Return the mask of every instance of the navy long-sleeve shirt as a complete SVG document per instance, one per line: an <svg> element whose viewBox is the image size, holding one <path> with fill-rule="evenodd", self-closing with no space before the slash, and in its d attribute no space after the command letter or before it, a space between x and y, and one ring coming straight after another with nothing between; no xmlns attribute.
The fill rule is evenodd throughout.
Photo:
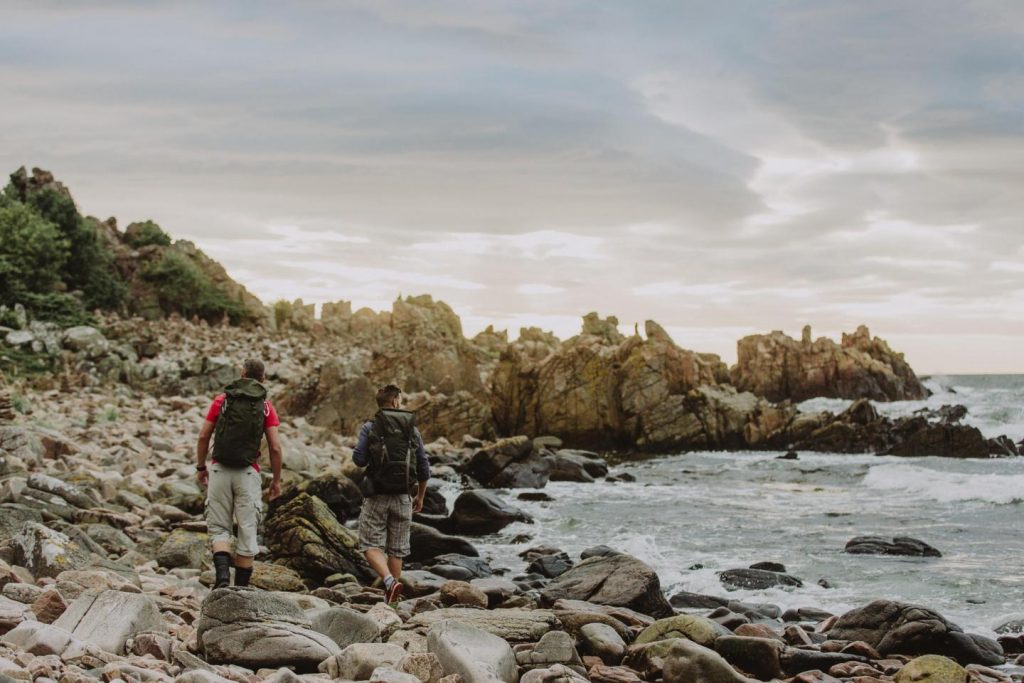
<svg viewBox="0 0 1024 683"><path fill-rule="evenodd" d="M374 423L371 419L364 423L359 432L357 444L353 451L353 461L357 466L364 467L368 466L368 460L366 450L371 429ZM414 427L414 435L418 444L416 451L417 479L420 482L428 481L430 477L430 467L423 440L418 428Z"/></svg>

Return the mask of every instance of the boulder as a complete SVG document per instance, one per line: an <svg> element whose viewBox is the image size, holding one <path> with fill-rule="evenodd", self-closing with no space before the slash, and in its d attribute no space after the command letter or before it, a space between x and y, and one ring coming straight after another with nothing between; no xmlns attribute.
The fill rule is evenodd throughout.
<svg viewBox="0 0 1024 683"><path fill-rule="evenodd" d="M969 677L967 670L951 659L938 655L926 655L914 659L903 666L894 678L894 683L966 683Z"/></svg>
<svg viewBox="0 0 1024 683"><path fill-rule="evenodd" d="M583 625L579 630L581 651L585 654L599 657L605 664L613 666L619 664L625 654L626 644L614 627L604 623L594 622Z"/></svg>
<svg viewBox="0 0 1024 683"><path fill-rule="evenodd" d="M81 569L89 565L91 559L90 555L66 535L35 522L27 522L19 533L15 534L11 541L14 563L25 567L35 578L48 577L54 578L66 570Z"/></svg>
<svg viewBox="0 0 1024 683"><path fill-rule="evenodd" d="M405 657L406 653L401 646L385 643L354 643L344 648L341 652L322 662L319 667L320 673L326 673L333 679L356 681L368 680L379 667L393 667Z"/></svg>
<svg viewBox="0 0 1024 683"><path fill-rule="evenodd" d="M718 638L715 642L714 649L727 661L734 666L749 673L758 679L766 681L784 677L781 662L781 656L786 646L783 642L774 639L728 635Z"/></svg>
<svg viewBox="0 0 1024 683"><path fill-rule="evenodd" d="M376 643L381 641L381 626L376 620L357 611L346 607L334 607L316 611L311 615L311 629L330 638L341 648L345 648L355 643Z"/></svg>
<svg viewBox="0 0 1024 683"><path fill-rule="evenodd" d="M839 617L828 633L832 640L865 641L884 656L895 654L911 655L938 654L951 657L963 665L971 664L996 665L1005 663L1002 648L995 642L977 635L965 634L959 626L950 622L933 610L916 605L886 600L877 600L863 607L852 610Z"/></svg>
<svg viewBox="0 0 1024 683"><path fill-rule="evenodd" d="M452 529L461 534L481 534L494 533L515 522L533 523L532 517L520 509L510 505L496 494L490 491L471 489L460 494L454 503L451 518Z"/></svg>
<svg viewBox="0 0 1024 683"><path fill-rule="evenodd" d="M450 620L443 620L430 627L427 638L428 651L436 655L446 673L460 675L464 683L493 683L500 681L507 683L517 683L519 676L515 656L509 644L500 637L466 624Z"/></svg>
<svg viewBox="0 0 1024 683"><path fill-rule="evenodd" d="M449 580L440 588L440 597L441 603L447 606L465 606L486 609L488 605L488 597L483 591L464 581L453 581Z"/></svg>
<svg viewBox="0 0 1024 683"><path fill-rule="evenodd" d="M435 529L425 525L413 522L411 526L410 540L411 554L407 560L411 562L428 562L440 556L452 554L475 557L479 556L478 550L467 540L454 536L447 535Z"/></svg>
<svg viewBox="0 0 1024 683"><path fill-rule="evenodd" d="M35 621L25 621L1 637L0 642L6 645L36 656L63 655L68 651L78 656L100 652L76 638L69 632L56 626Z"/></svg>
<svg viewBox="0 0 1024 683"><path fill-rule="evenodd" d="M376 577L360 551L357 535L342 525L323 501L318 498L301 493L287 503L275 509L266 522L266 540L276 562L297 571L304 578L320 583L328 576L340 572L351 574L361 580L368 582Z"/></svg>
<svg viewBox="0 0 1024 683"><path fill-rule="evenodd" d="M569 634L562 631L550 631L541 637L540 641L534 645L522 645L515 648L516 660L521 669L546 669L555 664L560 664L570 668L581 674L586 672L576 649L574 639Z"/></svg>
<svg viewBox="0 0 1024 683"><path fill-rule="evenodd" d="M358 485L351 479L340 471L331 469L311 479L304 479L284 489L281 496L270 503L271 514L302 493L315 497L323 501L339 521L344 522L358 517L363 499L362 493Z"/></svg>
<svg viewBox="0 0 1024 683"><path fill-rule="evenodd" d="M929 557L942 557L941 552L923 541L908 537L895 537L891 539L874 536L859 536L848 541L845 547L845 552L851 554L866 554Z"/></svg>
<svg viewBox="0 0 1024 683"><path fill-rule="evenodd" d="M302 592L305 588L302 578L297 572L283 565L261 562L255 562L254 570L250 580L250 585L254 587L269 591Z"/></svg>
<svg viewBox="0 0 1024 683"><path fill-rule="evenodd" d="M719 574L719 580L728 590L762 590L777 587L801 587L803 584L801 580L787 574L761 569L743 568L745 569L733 569L724 571Z"/></svg>
<svg viewBox="0 0 1024 683"><path fill-rule="evenodd" d="M420 652L416 653L410 652L396 665L397 670L414 676L421 683L437 683L445 674L443 667L437 655L427 652Z"/></svg>
<svg viewBox="0 0 1024 683"><path fill-rule="evenodd" d="M225 588L215 590L204 600L197 628L197 640L209 662L217 664L234 664L253 669L293 666L300 672L315 672L320 663L342 651L330 637L312 630L310 620L294 601L282 595L251 588Z"/></svg>
<svg viewBox="0 0 1024 683"><path fill-rule="evenodd" d="M98 358L108 351L108 343L102 332L92 326L75 326L64 330L62 338L63 346L71 351L83 353L92 358Z"/></svg>
<svg viewBox="0 0 1024 683"><path fill-rule="evenodd" d="M749 683L748 679L735 670L724 658L713 650L686 639L669 640L670 646L663 660L662 673L664 683Z"/></svg>
<svg viewBox="0 0 1024 683"><path fill-rule="evenodd" d="M407 627L431 627L443 621L453 621L484 631L512 643L536 642L548 631L561 628L560 622L551 611L540 609L504 609L491 611L487 610L456 608L444 608L415 614L406 624Z"/></svg>
<svg viewBox="0 0 1024 683"><path fill-rule="evenodd" d="M646 628L639 634L634 642L639 645L657 641L678 638L685 638L712 649L717 638L724 635L730 635L731 631L708 618L690 614L679 614L674 616L660 619Z"/></svg>
<svg viewBox="0 0 1024 683"><path fill-rule="evenodd" d="M549 667L532 669L523 674L519 683L587 683L588 679L583 675L573 668L562 664L554 664Z"/></svg>
<svg viewBox="0 0 1024 683"><path fill-rule="evenodd" d="M563 552L559 552L539 556L531 561L527 568L527 573L531 573L538 574L547 578L556 578L572 568L573 563L567 553Z"/></svg>
<svg viewBox="0 0 1024 683"><path fill-rule="evenodd" d="M30 606L24 603L13 600L6 597L0 597L0 635L11 631L27 619L31 617L30 612Z"/></svg>
<svg viewBox="0 0 1024 683"><path fill-rule="evenodd" d="M550 464L550 480L589 483L608 474L608 464L594 452L564 449L554 452L549 458Z"/></svg>
<svg viewBox="0 0 1024 683"><path fill-rule="evenodd" d="M532 442L527 436L515 436L502 439L475 452L471 459L467 468L467 474L483 485L487 485L506 468L512 464L526 458L532 451Z"/></svg>
<svg viewBox="0 0 1024 683"><path fill-rule="evenodd" d="M587 558L568 571L551 581L541 592L541 601L548 606L561 599L579 600L604 605L626 607L657 618L670 616L675 612L662 593L660 581L653 569L638 559L629 555L620 554Z"/></svg>
<svg viewBox="0 0 1024 683"><path fill-rule="evenodd" d="M56 627L71 633L74 637L111 653L124 654L126 641L138 633L165 630L157 603L147 595L111 590L88 591L75 600L54 623Z"/></svg>
<svg viewBox="0 0 1024 683"><path fill-rule="evenodd" d="M209 544L209 537L207 533L193 531L183 528L173 530L165 539L157 552L157 562L161 567L170 568L187 568L200 569L210 555Z"/></svg>

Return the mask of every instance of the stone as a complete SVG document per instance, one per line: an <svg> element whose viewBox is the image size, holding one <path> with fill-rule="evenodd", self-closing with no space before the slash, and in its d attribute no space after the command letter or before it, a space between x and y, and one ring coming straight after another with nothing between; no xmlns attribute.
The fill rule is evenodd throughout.
<svg viewBox="0 0 1024 683"><path fill-rule="evenodd" d="M448 581L440 588L440 601L447 606L452 606L456 605L474 607L484 609L488 608L488 597L483 591L464 581Z"/></svg>
<svg viewBox="0 0 1024 683"><path fill-rule="evenodd" d="M289 567L305 578L320 584L326 577L339 572L349 573L367 583L376 577L360 551L357 535L340 523L324 502L318 498L302 493L287 503L275 509L266 522L266 539L276 563Z"/></svg>
<svg viewBox="0 0 1024 683"><path fill-rule="evenodd" d="M89 358L98 358L108 351L108 343L102 332L92 326L75 326L64 330L62 340L64 347L72 351L86 354Z"/></svg>
<svg viewBox="0 0 1024 683"><path fill-rule="evenodd" d="M527 568L527 573L536 573L548 578L556 578L572 568L573 562L565 552L559 552L540 556L531 561Z"/></svg>
<svg viewBox="0 0 1024 683"><path fill-rule="evenodd" d="M10 631L26 620L29 615L30 607L24 603L12 600L6 597L0 597L0 635Z"/></svg>
<svg viewBox="0 0 1024 683"><path fill-rule="evenodd" d="M305 585L300 575L294 570L286 566L263 562L254 562L254 570L250 582L251 586L269 591L277 591L298 593L305 591Z"/></svg>
<svg viewBox="0 0 1024 683"><path fill-rule="evenodd" d="M49 624L55 622L66 610L68 606L62 595L56 590L47 590L42 592L36 600L32 603L31 610L38 621Z"/></svg>
<svg viewBox="0 0 1024 683"><path fill-rule="evenodd" d="M686 639L669 640L670 645L662 664L662 676L664 683L749 683L748 679L735 670L724 658L713 650Z"/></svg>
<svg viewBox="0 0 1024 683"><path fill-rule="evenodd" d="M14 552L13 557L14 563L25 567L35 577L55 577L67 570L82 569L90 563L90 555L67 536L35 522L27 522L21 531L12 538L11 543Z"/></svg>
<svg viewBox="0 0 1024 683"><path fill-rule="evenodd" d="M641 680L634 671L628 668L624 667L600 665L594 665L589 669L588 676L592 683L641 683Z"/></svg>
<svg viewBox="0 0 1024 683"><path fill-rule="evenodd" d="M377 621L372 618L354 610L344 607L333 607L315 612L312 616L311 623L312 630L330 637L341 649L355 643L375 643L381 641L381 628Z"/></svg>
<svg viewBox="0 0 1024 683"><path fill-rule="evenodd" d="M894 677L894 683L965 683L968 679L968 672L954 660L938 655L925 655L912 660L905 665Z"/></svg>
<svg viewBox="0 0 1024 683"><path fill-rule="evenodd" d="M393 667L405 657L406 653L404 649L396 645L385 643L355 643L346 647L337 654L319 664L319 672L328 674L332 679L340 679L352 681L368 680L378 667Z"/></svg>
<svg viewBox="0 0 1024 683"><path fill-rule="evenodd" d="M210 561L209 537L207 533L196 532L180 528L174 530L169 534L161 545L157 553L157 561L160 567L175 568L184 567L196 569L202 568L205 561Z"/></svg>
<svg viewBox="0 0 1024 683"><path fill-rule="evenodd" d="M570 667L560 664L555 664L545 668L539 668L528 671L521 677L520 683L587 683L588 679L584 676Z"/></svg>
<svg viewBox="0 0 1024 683"><path fill-rule="evenodd" d="M410 674L398 670L388 666L381 666L374 670L369 679L371 683L420 683L418 678Z"/></svg>
<svg viewBox="0 0 1024 683"><path fill-rule="evenodd" d="M660 581L653 569L635 557L623 554L587 558L568 571L551 581L541 592L541 602L549 606L559 599L581 600L603 605L626 607L657 618L671 616L674 611L662 593Z"/></svg>
<svg viewBox="0 0 1024 683"><path fill-rule="evenodd" d="M65 652L70 650L82 653L86 652L86 646L67 631L56 626L33 621L25 621L1 637L0 642L19 650L38 656L61 655Z"/></svg>
<svg viewBox="0 0 1024 683"><path fill-rule="evenodd" d="M478 557L480 552L468 541L456 536L450 536L428 526L414 522L412 522L410 535L411 555L407 559L411 562L428 562L440 556L450 554Z"/></svg>
<svg viewBox="0 0 1024 683"><path fill-rule="evenodd" d="M429 652L410 652L403 657L396 666L397 670L414 676L421 683L437 683L444 675L444 669L437 655Z"/></svg>
<svg viewBox="0 0 1024 683"><path fill-rule="evenodd" d="M515 656L509 644L500 637L465 624L450 620L443 620L430 627L427 638L428 651L437 656L445 672L451 674L459 674L466 683L493 683L500 681L507 683L517 683L519 676Z"/></svg>
<svg viewBox="0 0 1024 683"><path fill-rule="evenodd" d="M709 648L713 648L716 639L721 636L731 634L730 630L707 618L690 614L679 614L674 616L661 619L655 622L646 628L639 634L634 642L639 645L657 641L678 638L685 638Z"/></svg>
<svg viewBox="0 0 1024 683"><path fill-rule="evenodd" d="M483 485L487 485L504 470L511 465L526 458L532 450L532 444L529 438L525 436L516 436L502 439L475 452L470 461L467 468L468 474Z"/></svg>
<svg viewBox="0 0 1024 683"><path fill-rule="evenodd" d="M125 654L125 641L136 634L147 631L163 631L164 626L157 603L148 595L112 590L88 591L75 600L54 622L54 626L70 632L74 637L114 654Z"/></svg>
<svg viewBox="0 0 1024 683"><path fill-rule="evenodd" d="M312 630L310 621L298 605L283 594L271 593L252 588L225 588L212 591L203 604L197 627L198 642L210 663L235 664L253 669L292 666L299 672L312 672L317 670L320 663L341 652L337 644L327 636ZM266 642L274 642L274 648L266 647Z"/></svg>
<svg viewBox="0 0 1024 683"><path fill-rule="evenodd" d="M728 590L761 590L776 587L799 587L803 585L799 579L783 573L759 569L733 569L724 571L719 574L720 581Z"/></svg>
<svg viewBox="0 0 1024 683"><path fill-rule="evenodd" d="M579 631L581 646L583 653L599 657L606 664L612 666L619 664L626 652L626 643L616 629L605 623L594 622L583 625Z"/></svg>
<svg viewBox="0 0 1024 683"><path fill-rule="evenodd" d="M492 611L460 608L444 608L416 614L406 622L406 627L431 627L443 621L452 621L489 633L509 642L516 643L536 642L548 631L560 628L560 623L551 611L540 609L504 609Z"/></svg>
<svg viewBox="0 0 1024 683"><path fill-rule="evenodd" d="M571 668L581 673L585 671L575 645L574 638L564 631L550 631L541 637L540 641L535 645L518 646L515 650L517 663L523 669L547 668L555 664L561 664Z"/></svg>
<svg viewBox="0 0 1024 683"><path fill-rule="evenodd" d="M412 598L425 596L439 591L449 580L428 570L406 570L402 572L401 579L403 586L403 595Z"/></svg>
<svg viewBox="0 0 1024 683"><path fill-rule="evenodd" d="M781 655L785 646L782 642L772 639L737 636L721 636L715 641L714 648L727 662L751 674L757 678L766 681L775 678L782 678Z"/></svg>
<svg viewBox="0 0 1024 683"><path fill-rule="evenodd" d="M844 549L847 554L869 554L926 557L942 557L941 552L933 547L922 541L908 537L897 537L890 539L874 536L859 536L848 541Z"/></svg>
<svg viewBox="0 0 1024 683"><path fill-rule="evenodd" d="M387 641L393 633L397 631L403 624L402 620L395 611L382 602L378 602L364 615L374 620L378 626L381 634L381 639Z"/></svg>
<svg viewBox="0 0 1024 683"><path fill-rule="evenodd" d="M493 492L476 489L471 489L461 493L454 503L451 518L451 528L458 533L468 535L494 533L515 522L533 523L533 518L520 509L510 505Z"/></svg>
<svg viewBox="0 0 1024 683"><path fill-rule="evenodd" d="M598 454L587 451L563 449L554 452L550 459L550 481L566 481L584 483L592 482L596 479L604 477L608 474L608 465Z"/></svg>
<svg viewBox="0 0 1024 683"><path fill-rule="evenodd" d="M937 612L921 606L886 600L877 600L863 607L852 610L839 617L828 633L830 639L866 642L884 656L895 654L938 654L951 657L961 664L999 665L1005 662L1002 648L994 641L975 635L965 634L959 626L948 621Z"/></svg>
<svg viewBox="0 0 1024 683"><path fill-rule="evenodd" d="M42 594L44 589L40 586L34 584L18 582L12 582L3 586L2 593L3 597L25 604L32 604Z"/></svg>

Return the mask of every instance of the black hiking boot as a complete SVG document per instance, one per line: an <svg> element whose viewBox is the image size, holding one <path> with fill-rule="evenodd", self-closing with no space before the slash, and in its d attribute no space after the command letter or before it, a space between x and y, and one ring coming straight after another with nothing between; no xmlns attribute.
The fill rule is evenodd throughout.
<svg viewBox="0 0 1024 683"><path fill-rule="evenodd" d="M230 583L230 570L232 561L230 553L224 552L216 552L213 557L215 572L215 579L213 589L229 587Z"/></svg>
<svg viewBox="0 0 1024 683"><path fill-rule="evenodd" d="M247 567L243 568L241 567L235 566L235 578L234 585L240 587L249 586L250 580L253 573L253 567Z"/></svg>

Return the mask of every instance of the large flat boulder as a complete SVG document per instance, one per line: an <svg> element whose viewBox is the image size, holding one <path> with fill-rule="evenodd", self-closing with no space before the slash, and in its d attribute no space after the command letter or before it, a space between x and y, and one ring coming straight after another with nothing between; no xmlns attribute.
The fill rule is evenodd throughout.
<svg viewBox="0 0 1024 683"><path fill-rule="evenodd" d="M88 591L71 603L53 625L70 633L75 637L110 653L125 654L125 641L139 633L150 631L162 632L166 629L156 602L148 595L112 590Z"/></svg>
<svg viewBox="0 0 1024 683"><path fill-rule="evenodd" d="M422 627L430 628L444 621L450 621L469 626L496 636L506 641L515 643L536 642L548 631L561 628L561 624L553 612L546 610L506 609L492 611L477 609L455 608L444 608L436 610L426 611L412 617L407 623L409 628Z"/></svg>
<svg viewBox="0 0 1024 683"><path fill-rule="evenodd" d="M293 666L300 672L315 672L321 662L341 652L341 648L328 636L312 630L310 620L294 601L282 595L248 588L226 588L213 591L204 602L197 628L198 639L208 661L215 664L234 664L253 669Z"/></svg>
<svg viewBox="0 0 1024 683"><path fill-rule="evenodd" d="M352 609L344 607L332 607L316 611L311 616L311 628L315 631L331 638L339 647L344 648L354 643L368 643L381 642L381 627L376 620Z"/></svg>
<svg viewBox="0 0 1024 683"><path fill-rule="evenodd" d="M91 554L66 535L35 522L26 522L22 530L11 539L14 563L24 567L36 578L54 578L66 570L83 569L91 563Z"/></svg>
<svg viewBox="0 0 1024 683"><path fill-rule="evenodd" d="M674 611L662 592L659 578L653 569L637 558L624 554L604 556L587 558L571 569L553 580L541 592L541 599L544 605L551 605L561 599L580 600L605 605L626 607L657 618L672 616Z"/></svg>
<svg viewBox="0 0 1024 683"><path fill-rule="evenodd" d="M515 656L509 644L500 637L465 624L450 620L444 620L432 626L427 635L427 650L437 656L446 674L459 674L465 683L517 683L519 675Z"/></svg>

